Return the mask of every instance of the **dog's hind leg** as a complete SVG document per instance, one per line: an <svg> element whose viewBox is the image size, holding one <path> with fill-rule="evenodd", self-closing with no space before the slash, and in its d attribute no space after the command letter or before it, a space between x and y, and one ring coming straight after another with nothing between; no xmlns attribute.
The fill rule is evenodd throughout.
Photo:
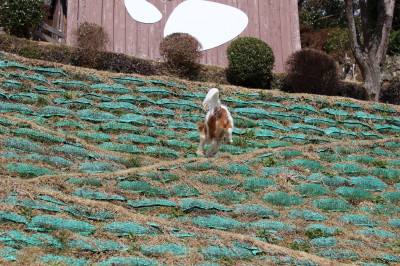
<svg viewBox="0 0 400 266"><path fill-rule="evenodd" d="M211 145L210 149L206 151L206 157L213 157L217 154L219 146L221 145L221 140L219 140L213 139Z"/></svg>
<svg viewBox="0 0 400 266"><path fill-rule="evenodd" d="M233 129L232 128L228 128L225 133L225 141L227 144L231 144L233 143L232 136Z"/></svg>

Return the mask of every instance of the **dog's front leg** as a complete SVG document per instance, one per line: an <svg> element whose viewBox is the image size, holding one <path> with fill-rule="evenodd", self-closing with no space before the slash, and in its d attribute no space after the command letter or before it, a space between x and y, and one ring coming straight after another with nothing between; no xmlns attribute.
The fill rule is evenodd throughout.
<svg viewBox="0 0 400 266"><path fill-rule="evenodd" d="M215 140L215 138L212 142L211 146L209 150L207 150L206 155L206 157L215 157L216 153L217 154L219 146L221 145L221 140Z"/></svg>
<svg viewBox="0 0 400 266"><path fill-rule="evenodd" d="M196 152L196 155L201 156L205 155L204 154L204 147L206 140L206 136L202 131L200 134L200 142L198 148Z"/></svg>

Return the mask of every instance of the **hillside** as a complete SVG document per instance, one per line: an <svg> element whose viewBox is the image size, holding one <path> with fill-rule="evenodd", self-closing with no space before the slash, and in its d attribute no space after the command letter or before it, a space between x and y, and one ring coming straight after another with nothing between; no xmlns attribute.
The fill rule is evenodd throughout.
<svg viewBox="0 0 400 266"><path fill-rule="evenodd" d="M229 107L235 120L234 144L221 146L218 158L200 158L195 155L199 136L196 124L205 117L200 105L208 90L216 85L175 79L163 76L151 77L104 72L27 59L3 52L0 56L0 201L0 263L12 265L309 265L398 265L400 261L400 126L399 107L359 101L353 99L302 94L285 94L275 90L265 91L232 86L219 86L222 102Z"/></svg>

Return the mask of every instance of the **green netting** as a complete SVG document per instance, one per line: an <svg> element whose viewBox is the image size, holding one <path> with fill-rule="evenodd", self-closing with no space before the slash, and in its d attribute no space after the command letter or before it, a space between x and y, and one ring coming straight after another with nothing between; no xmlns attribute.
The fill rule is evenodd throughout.
<svg viewBox="0 0 400 266"><path fill-rule="evenodd" d="M138 86L142 86L146 84L146 81L143 80L138 78L130 77L111 77L115 82L127 84L134 84Z"/></svg>
<svg viewBox="0 0 400 266"><path fill-rule="evenodd" d="M157 139L149 136L139 135L134 134L130 134L128 135L122 135L118 136L118 140L126 142L131 142L145 144L155 144L158 142Z"/></svg>
<svg viewBox="0 0 400 266"><path fill-rule="evenodd" d="M149 135L157 137L161 137L176 138L181 136L181 134L174 131L169 130L165 128L153 127L147 129L150 131L148 133ZM195 140L199 140L199 136L198 138Z"/></svg>
<svg viewBox="0 0 400 266"><path fill-rule="evenodd" d="M22 87L22 83L18 81L12 80L3 80L1 86L6 88L19 89Z"/></svg>
<svg viewBox="0 0 400 266"><path fill-rule="evenodd" d="M1 202L13 205L31 208L34 209L38 209L42 210L58 212L62 212L61 208L56 204L51 203L43 201L34 200L26 199L18 200L18 198L14 196L10 196L8 197L3 199Z"/></svg>
<svg viewBox="0 0 400 266"><path fill-rule="evenodd" d="M263 200L273 205L290 207L288 206L290 206L302 204L304 201L300 198L294 195L292 195L282 192L277 192L275 193L267 193L263 198Z"/></svg>
<svg viewBox="0 0 400 266"><path fill-rule="evenodd" d="M145 246L147 245L142 246L141 251L144 255L149 256L159 255L165 253L171 253L174 255L183 256L187 253L188 253L189 248L185 246L176 244L160 244L162 245L152 246Z"/></svg>
<svg viewBox="0 0 400 266"><path fill-rule="evenodd" d="M67 74L61 70L52 68L35 67L31 67L30 69L36 72L38 72L45 75L52 76L67 76Z"/></svg>
<svg viewBox="0 0 400 266"><path fill-rule="evenodd" d="M319 162L317 161L309 160L305 160L297 159L292 161L292 165L299 166L303 167L311 171L317 171L322 170L327 168Z"/></svg>
<svg viewBox="0 0 400 266"><path fill-rule="evenodd" d="M206 94L199 92L184 92L182 96L183 98L187 98L192 99L190 98L197 99L204 99L206 95Z"/></svg>
<svg viewBox="0 0 400 266"><path fill-rule="evenodd" d="M83 97L88 99L97 101L106 102L110 102L114 100L113 98L106 95L94 93L92 91L91 93L87 93L83 95Z"/></svg>
<svg viewBox="0 0 400 266"><path fill-rule="evenodd" d="M236 228L240 228L244 226L245 225L236 220L224 217L214 215L210 215L207 217L194 217L192 220L195 225L200 226L217 229L226 230L231 230Z"/></svg>
<svg viewBox="0 0 400 266"><path fill-rule="evenodd" d="M360 207L360 211L365 212L367 212L376 215L381 215L392 216L396 214L400 214L400 208L398 208L388 204L377 204L371 207L365 207L367 206Z"/></svg>
<svg viewBox="0 0 400 266"><path fill-rule="evenodd" d="M2 154L0 154L0 158L2 157L7 158L11 158L20 159L21 157L21 156L15 153L10 152L6 152Z"/></svg>
<svg viewBox="0 0 400 266"><path fill-rule="evenodd" d="M400 229L400 218L396 218L392 219L389 219L389 225L394 229Z"/></svg>
<svg viewBox="0 0 400 266"><path fill-rule="evenodd" d="M262 169L262 173L268 177L274 177L272 178L278 177L281 175L287 175L293 177L293 178L302 180L305 179L302 175L298 173L293 171L287 170L277 167L266 167Z"/></svg>
<svg viewBox="0 0 400 266"><path fill-rule="evenodd" d="M361 189L371 191L381 191L388 187L388 185L380 180L380 179L369 176L365 176L361 177L353 177L349 179L349 183Z"/></svg>
<svg viewBox="0 0 400 266"><path fill-rule="evenodd" d="M193 178L196 179L203 183L212 185L227 186L233 185L236 186L240 186L241 184L241 182L225 177L221 176L207 176L203 177L197 177Z"/></svg>
<svg viewBox="0 0 400 266"><path fill-rule="evenodd" d="M308 116L304 118L304 122L307 124L316 125L323 125L332 126L332 127L336 126L338 122L334 120L329 118L319 117L314 117Z"/></svg>
<svg viewBox="0 0 400 266"><path fill-rule="evenodd" d="M381 122L387 120L383 117L375 116L375 115L359 111L360 112L356 112L353 116L355 118L363 120L369 120L373 122Z"/></svg>
<svg viewBox="0 0 400 266"><path fill-rule="evenodd" d="M204 120L205 116L203 115L204 114L200 115L189 113L183 113L185 114L180 114L180 118L181 116L183 120L187 120L191 122L197 123Z"/></svg>
<svg viewBox="0 0 400 266"><path fill-rule="evenodd" d="M145 105L143 106L155 105L156 103L156 102L149 98L145 96L137 95L124 95L118 98L115 100L123 102L128 102L136 105L136 106L140 105L138 106Z"/></svg>
<svg viewBox="0 0 400 266"><path fill-rule="evenodd" d="M120 84L117 83L113 85L105 84L94 84L90 86L93 89L100 89L105 92L119 94L126 94L131 92L132 91L128 88Z"/></svg>
<svg viewBox="0 0 400 266"><path fill-rule="evenodd" d="M3 242L5 245L20 248L34 245L35 246L47 246L53 248L61 249L62 245L60 241L49 235L43 233L29 234L24 234L15 230L10 231L0 232L0 242Z"/></svg>
<svg viewBox="0 0 400 266"><path fill-rule="evenodd" d="M100 186L102 182L105 182L101 179L97 178L78 178L72 177L68 179L67 182L78 186L96 186L96 187Z"/></svg>
<svg viewBox="0 0 400 266"><path fill-rule="evenodd" d="M37 198L39 198L39 199L54 203L56 203L58 205L67 206L67 204L65 204L65 203L53 198L53 197L42 195L38 195Z"/></svg>
<svg viewBox="0 0 400 266"><path fill-rule="evenodd" d="M120 117L119 121L125 123L130 123L134 124L139 125L153 126L153 124L155 120L153 117L144 116L136 114L125 114Z"/></svg>
<svg viewBox="0 0 400 266"><path fill-rule="evenodd" d="M289 110L295 112L303 114L317 114L319 113L314 107L310 105L292 104Z"/></svg>
<svg viewBox="0 0 400 266"><path fill-rule="evenodd" d="M389 123L397 126L400 126L400 118L396 117L392 117L389 121Z"/></svg>
<svg viewBox="0 0 400 266"><path fill-rule="evenodd" d="M294 227L288 224L282 222L269 220L261 220L263 221L251 222L253 223L248 223L247 226L251 228L251 227L255 227L261 229L268 230L269 232L278 233L276 232L287 231L294 231Z"/></svg>
<svg viewBox="0 0 400 266"><path fill-rule="evenodd" d="M65 208L65 211L73 215L74 216L80 217L84 217L92 220L101 221L106 221L111 220L115 218L115 214L109 211L105 210L93 210L87 207L83 206L72 206Z"/></svg>
<svg viewBox="0 0 400 266"><path fill-rule="evenodd" d="M311 240L310 243L312 247L316 248L320 248L335 247L338 243L338 242L335 238L327 237L319 237L321 238L316 238Z"/></svg>
<svg viewBox="0 0 400 266"><path fill-rule="evenodd" d="M299 122L303 119L302 116L299 115L282 112L271 112L269 115L274 118L278 120L283 121L288 120L294 123L298 123Z"/></svg>
<svg viewBox="0 0 400 266"><path fill-rule="evenodd" d="M58 122L54 125L57 127L74 127L82 129L85 129L86 127L85 125L80 123L80 122L73 120L62 120Z"/></svg>
<svg viewBox="0 0 400 266"><path fill-rule="evenodd" d="M312 225L308 225L305 229L306 229L306 232L315 232L315 231L324 233L324 234L332 236L335 235L341 231L343 230L339 227L328 227L324 225L318 224L310 224Z"/></svg>
<svg viewBox="0 0 400 266"><path fill-rule="evenodd" d="M10 212L0 211L0 224L8 222L21 223L27 224L27 221L24 216L18 214L13 212Z"/></svg>
<svg viewBox="0 0 400 266"><path fill-rule="evenodd" d="M15 101L19 101L24 103L25 104L27 103L32 104L36 102L39 97L39 95L35 93L20 93L12 95L9 96L10 100Z"/></svg>
<svg viewBox="0 0 400 266"><path fill-rule="evenodd" d="M323 196L329 194L330 194L330 192L327 188L322 185L318 184L303 184L293 187L294 190L300 193L302 197L310 197Z"/></svg>
<svg viewBox="0 0 400 266"><path fill-rule="evenodd" d="M324 130L315 126L311 125L306 125L297 123L297 124L292 125L290 128L292 130L298 130L303 132L304 133L311 134L315 134L320 135L324 134Z"/></svg>
<svg viewBox="0 0 400 266"><path fill-rule="evenodd" d="M102 112L96 111L90 109L87 109L83 110L79 110L77 113L78 118L89 121L100 122L113 121L118 119L118 117L111 113L106 112Z"/></svg>
<svg viewBox="0 0 400 266"><path fill-rule="evenodd" d="M347 214L338 217L341 222L352 224L360 226L365 226L372 227L377 226L381 223L378 221L377 221L366 215L351 214Z"/></svg>
<svg viewBox="0 0 400 266"><path fill-rule="evenodd" d="M349 163L342 163L344 164L338 163L333 163L333 169L337 171L339 172L337 173L345 174L351 176L364 175L369 173L369 170L364 168L361 166L357 164Z"/></svg>
<svg viewBox="0 0 400 266"><path fill-rule="evenodd" d="M217 169L220 174L229 175L233 175L237 174L246 175L252 174L250 167L240 164L229 164L225 167L218 167Z"/></svg>
<svg viewBox="0 0 400 266"><path fill-rule="evenodd" d="M1 249L0 250L0 257L5 260L12 261L17 261L17 256L21 254L20 250L9 247L5 247Z"/></svg>
<svg viewBox="0 0 400 266"><path fill-rule="evenodd" d="M137 154L142 153L144 152L134 146L129 144L125 144L108 142L101 143L103 144L98 145L99 148L111 151L115 151L128 153Z"/></svg>
<svg viewBox="0 0 400 266"><path fill-rule="evenodd" d="M248 140L247 139L248 146L252 148L260 148L258 149L266 148L267 146L267 145L263 143L258 141Z"/></svg>
<svg viewBox="0 0 400 266"><path fill-rule="evenodd" d="M380 255L378 256L373 256L375 259L382 260L386 262L400 262L400 256L391 255L391 254L380 253Z"/></svg>
<svg viewBox="0 0 400 266"><path fill-rule="evenodd" d="M176 96L176 94L165 89L156 87L143 87L138 91L141 93L143 93L147 95L152 96L165 97Z"/></svg>
<svg viewBox="0 0 400 266"><path fill-rule="evenodd" d="M111 110L109 111L117 110L126 111L136 113L141 113L141 111L132 104L127 102L103 102L98 105L98 108L105 110Z"/></svg>
<svg viewBox="0 0 400 266"><path fill-rule="evenodd" d="M239 204L234 211L234 212L249 215L253 215L259 217L270 219L271 218L275 218L279 219L280 217L279 213L276 211L261 205L253 204L247 204L243 205Z"/></svg>
<svg viewBox="0 0 400 266"><path fill-rule="evenodd" d="M40 261L42 261L49 264L50 265L57 265L60 263L65 263L66 265L77 266L81 266L90 265L91 263L91 261L87 259L81 258L67 257L50 254L47 255L40 258Z"/></svg>
<svg viewBox="0 0 400 266"><path fill-rule="evenodd" d="M320 213L309 210L291 210L288 215L290 219L302 219L306 221L323 221L328 219L328 217Z"/></svg>
<svg viewBox="0 0 400 266"><path fill-rule="evenodd" d="M55 156L45 156L34 154L33 154L26 157L24 158L31 160L35 160L42 161L51 165L58 167L64 168L71 167L75 166L75 165L72 161L65 159L61 157Z"/></svg>
<svg viewBox="0 0 400 266"><path fill-rule="evenodd" d="M212 169L216 169L216 166L213 164L209 162L203 162L201 163L191 163L181 166L187 170L198 171L207 171Z"/></svg>
<svg viewBox="0 0 400 266"><path fill-rule="evenodd" d="M348 108L355 110L361 110L365 108L361 105L355 104L356 103L347 102L343 102L335 101L334 104L335 107Z"/></svg>
<svg viewBox="0 0 400 266"><path fill-rule="evenodd" d="M357 134L351 131L346 130L334 127L331 127L324 131L325 136L326 135L335 138L353 138L357 137Z"/></svg>
<svg viewBox="0 0 400 266"><path fill-rule="evenodd" d="M6 61L0 60L0 67L9 68L17 68L25 70L27 70L30 68L25 66L13 61Z"/></svg>
<svg viewBox="0 0 400 266"><path fill-rule="evenodd" d="M249 200L251 197L250 195L237 191L227 190L223 190L225 191L216 192L212 193L212 196L218 199L219 202L228 203L242 203Z"/></svg>
<svg viewBox="0 0 400 266"><path fill-rule="evenodd" d="M156 102L156 104L166 108L175 109L191 110L198 109L202 109L201 106L189 100L175 100L175 101L167 99L161 99Z"/></svg>
<svg viewBox="0 0 400 266"><path fill-rule="evenodd" d="M359 257L359 256L356 252L348 250L343 249L337 250L339 249L328 249L328 250L317 252L316 255L331 259L358 259Z"/></svg>
<svg viewBox="0 0 400 266"><path fill-rule="evenodd" d="M53 147L52 150L54 152L62 153L78 157L92 157L94 156L90 154L89 151L84 148L70 145L66 144L67 145Z"/></svg>
<svg viewBox="0 0 400 266"><path fill-rule="evenodd" d="M24 114L32 115L35 113L34 110L26 106L18 104L14 104L0 101L0 112L18 112Z"/></svg>
<svg viewBox="0 0 400 266"><path fill-rule="evenodd" d="M379 132L380 133L396 134L397 133L400 131L400 127L398 126L397 126L386 124L385 125L375 124L375 130Z"/></svg>
<svg viewBox="0 0 400 266"><path fill-rule="evenodd" d="M119 200L124 201L125 199L124 197L117 195L111 195L101 192L94 191L90 189L86 188L82 188L77 190L71 195L89 199L100 200ZM86 180L86 182L81 182L80 184L84 185L91 184L89 183L93 181Z"/></svg>
<svg viewBox="0 0 400 266"><path fill-rule="evenodd" d="M111 139L110 135L104 133L90 132L84 132L80 131L82 132L77 132L75 133L77 136L86 140L90 140L100 142L107 142L111 140Z"/></svg>
<svg viewBox="0 0 400 266"><path fill-rule="evenodd" d="M176 174L172 174L171 172L167 171L161 171L163 172L155 173L146 173L144 176L151 178L153 180L159 181L165 183L173 181L179 180L179 176Z"/></svg>
<svg viewBox="0 0 400 266"><path fill-rule="evenodd" d="M217 203L199 199L188 198L184 198L180 203L181 210L185 212L190 212L197 209L202 210L207 210L226 211L232 211L232 209L230 209L222 205Z"/></svg>
<svg viewBox="0 0 400 266"><path fill-rule="evenodd" d="M270 116L265 110L257 108L236 108L235 110L234 108L234 113L236 113L236 114L248 117L255 119L263 119L270 118Z"/></svg>
<svg viewBox="0 0 400 266"><path fill-rule="evenodd" d="M384 112L392 113L396 113L396 109L395 111L391 106L387 105L373 105L372 108L373 109Z"/></svg>
<svg viewBox="0 0 400 266"><path fill-rule="evenodd" d="M302 134L294 134L290 135L282 136L278 139L291 142L296 143L307 143L309 141L306 135Z"/></svg>
<svg viewBox="0 0 400 266"><path fill-rule="evenodd" d="M175 116L175 115L174 111L169 109L163 108L148 107L144 109L146 110L145 111L146 115L155 116L165 116L171 118Z"/></svg>
<svg viewBox="0 0 400 266"><path fill-rule="evenodd" d="M14 125L14 121L13 123L12 121L2 117L0 117L0 125L7 126L9 126Z"/></svg>
<svg viewBox="0 0 400 266"><path fill-rule="evenodd" d="M118 236L128 236L132 234L133 233L138 236L151 235L155 235L159 233L159 230L142 226L134 222L114 222L101 227L101 231L102 230L109 232Z"/></svg>
<svg viewBox="0 0 400 266"><path fill-rule="evenodd" d="M193 123L194 122L182 121L172 120L168 125L169 128L176 129L194 130L198 130L198 128L197 124Z"/></svg>
<svg viewBox="0 0 400 266"><path fill-rule="evenodd" d="M399 204L400 202L400 192L384 192L383 194L382 192L382 197L387 200L393 204Z"/></svg>
<svg viewBox="0 0 400 266"><path fill-rule="evenodd" d="M36 86L32 88L37 91L40 95L41 94L47 95L53 93L59 94L63 94L66 93L66 90L53 88L49 88L40 86Z"/></svg>
<svg viewBox="0 0 400 266"><path fill-rule="evenodd" d="M344 211L355 209L351 205L344 201L339 199L327 198L323 198L325 199L317 199L313 201L313 206L319 209L326 210L324 211L342 212L346 212Z"/></svg>
<svg viewBox="0 0 400 266"><path fill-rule="evenodd" d="M157 207L161 206L166 207L172 207L176 208L178 205L175 203L169 200L165 199L160 199L156 198L158 199L141 199L139 200L134 202L130 200L128 200L127 204L132 207L135 208L140 208Z"/></svg>
<svg viewBox="0 0 400 266"><path fill-rule="evenodd" d="M339 121L339 123L343 126L347 128L351 128L351 129L355 128L370 129L371 129L371 126L367 124L360 121L354 120L346 120L342 121Z"/></svg>
<svg viewBox="0 0 400 266"><path fill-rule="evenodd" d="M391 179L398 178L400 177L400 170L396 169L384 168L374 168L371 173L372 175L383 178L387 178Z"/></svg>
<svg viewBox="0 0 400 266"><path fill-rule="evenodd" d="M132 265L155 266L164 265L156 261L149 259L142 258L136 257L112 257L107 260L97 263L99 265L112 265L110 266L119 265Z"/></svg>
<svg viewBox="0 0 400 266"><path fill-rule="evenodd" d="M106 132L113 131L117 132L122 131L134 132L138 131L138 128L132 125L125 123L113 122L109 122L107 123L101 124L98 128L98 130L104 131Z"/></svg>
<svg viewBox="0 0 400 266"><path fill-rule="evenodd" d="M259 249L255 247L251 247L245 244L243 244L239 242L233 242L234 249L223 246L209 246L201 250L202 255L207 259L213 259L220 260L223 258L230 258L234 260L248 260L255 256L256 255L262 253Z"/></svg>
<svg viewBox="0 0 400 266"><path fill-rule="evenodd" d="M197 189L193 187L190 187L183 185L179 186L175 186L172 188L173 194L179 197L183 197L198 196L200 195L200 193Z"/></svg>
<svg viewBox="0 0 400 266"><path fill-rule="evenodd" d="M246 101L244 101L240 99L233 97L224 97L224 102L229 103L226 105L237 107L245 107L250 105L253 103Z"/></svg>
<svg viewBox="0 0 400 266"><path fill-rule="evenodd" d="M379 148L374 148L373 151L374 154L380 156L385 156L389 157L394 156L392 152L387 152Z"/></svg>
<svg viewBox="0 0 400 266"><path fill-rule="evenodd" d="M95 238L83 237L78 238L80 239L74 239L67 242L67 246L68 246L75 249L81 250L85 250L95 252L116 251L124 251L129 250L127 246L114 241L108 240L103 240Z"/></svg>
<svg viewBox="0 0 400 266"><path fill-rule="evenodd" d="M9 95L5 92L1 90L0 91L0 99L9 100Z"/></svg>
<svg viewBox="0 0 400 266"><path fill-rule="evenodd" d="M246 178L244 183L243 185L246 191L258 191L263 190L267 187L271 186L275 186L275 183L271 180L263 178L253 177L249 177L251 178Z"/></svg>
<svg viewBox="0 0 400 266"><path fill-rule="evenodd" d="M221 152L225 152L233 154L241 154L246 152L247 151L232 145L228 145L224 144L219 147L219 151ZM254 150L251 148L247 150L248 151Z"/></svg>
<svg viewBox="0 0 400 266"><path fill-rule="evenodd" d="M12 172L16 172L26 177L35 177L45 175L53 175L56 173L52 171L45 168L38 167L33 165L20 163L15 163L13 164L8 164L6 167L8 171Z"/></svg>
<svg viewBox="0 0 400 266"><path fill-rule="evenodd" d="M293 146L293 144L288 142L282 141L276 141L272 142L268 142L267 144L268 148L277 148L282 147Z"/></svg>
<svg viewBox="0 0 400 266"><path fill-rule="evenodd" d="M78 234L87 235L93 233L96 227L89 223L81 221L65 219L49 215L40 215L32 218L31 222L29 224L27 229L32 230L44 232L49 232L55 230L69 230Z"/></svg>
<svg viewBox="0 0 400 266"><path fill-rule="evenodd" d="M125 190L128 190L135 193L143 193L151 195L165 195L167 196L171 194L169 192L165 190L151 185L145 182L141 181L123 181L119 183L118 182L118 187Z"/></svg>
<svg viewBox="0 0 400 266"><path fill-rule="evenodd" d="M169 146L173 147L180 148L190 149L193 145L194 144L190 143L187 142L174 139L170 139L172 140L168 140L166 144Z"/></svg>
<svg viewBox="0 0 400 266"><path fill-rule="evenodd" d="M368 164L371 162L376 160L377 159L373 157L368 155L355 155L351 154L346 157L346 161L354 161L359 163Z"/></svg>
<svg viewBox="0 0 400 266"><path fill-rule="evenodd" d="M351 115L347 112L343 110L339 110L327 108L323 108L322 110L321 108L321 111L327 114L340 117L343 118L351 117L349 116Z"/></svg>
<svg viewBox="0 0 400 266"><path fill-rule="evenodd" d="M53 142L61 143L65 142L65 139L61 137L55 136L49 133L31 129L29 128L19 128L17 129L12 131L14 135L20 136L27 137L36 141L38 141L46 143L55 143Z"/></svg>
<svg viewBox="0 0 400 266"><path fill-rule="evenodd" d="M369 237L373 238L377 237L384 238L396 238L396 234L392 232L381 229L367 228L363 229L362 229L355 232L357 234L361 234L365 236L365 237Z"/></svg>
<svg viewBox="0 0 400 266"><path fill-rule="evenodd" d="M145 153L148 155L156 157L165 158L170 158L174 159L179 157L179 154L173 150L167 148L154 146L149 146L148 148L147 146Z"/></svg>
<svg viewBox="0 0 400 266"><path fill-rule="evenodd" d="M16 137L12 137L14 138L8 138L4 139L4 143L3 145L9 149L14 150L25 152L45 153L44 149L38 145L32 142L22 138Z"/></svg>
<svg viewBox="0 0 400 266"><path fill-rule="evenodd" d="M278 137L276 136L278 135L273 132L269 130L265 129L256 129L254 130L256 138L264 139L268 139Z"/></svg>
<svg viewBox="0 0 400 266"><path fill-rule="evenodd" d="M339 146L335 146L334 148L333 146L333 151L340 154L349 154L358 153L363 150L358 149L360 148L348 146L346 147Z"/></svg>
<svg viewBox="0 0 400 266"><path fill-rule="evenodd" d="M56 79L58 80L54 80L52 83L66 89L83 89L88 87L89 86L85 83L81 81L65 81L61 79Z"/></svg>
<svg viewBox="0 0 400 266"><path fill-rule="evenodd" d="M95 163L83 163L79 166L79 170L88 173L101 173L114 172L118 170L119 169L109 164L101 162L97 162Z"/></svg>
<svg viewBox="0 0 400 266"><path fill-rule="evenodd" d="M234 118L233 116L234 125L237 127L250 128L255 127L257 126L257 122L251 119L244 117L235 116Z"/></svg>

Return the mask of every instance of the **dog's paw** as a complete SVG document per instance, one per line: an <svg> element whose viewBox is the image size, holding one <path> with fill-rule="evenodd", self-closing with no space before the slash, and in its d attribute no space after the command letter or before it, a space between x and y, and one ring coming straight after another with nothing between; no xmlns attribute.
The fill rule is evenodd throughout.
<svg viewBox="0 0 400 266"><path fill-rule="evenodd" d="M197 156L204 156L204 151L200 150L197 150L196 153Z"/></svg>
<svg viewBox="0 0 400 266"><path fill-rule="evenodd" d="M205 157L212 158L216 156L216 154L208 151L205 153Z"/></svg>

